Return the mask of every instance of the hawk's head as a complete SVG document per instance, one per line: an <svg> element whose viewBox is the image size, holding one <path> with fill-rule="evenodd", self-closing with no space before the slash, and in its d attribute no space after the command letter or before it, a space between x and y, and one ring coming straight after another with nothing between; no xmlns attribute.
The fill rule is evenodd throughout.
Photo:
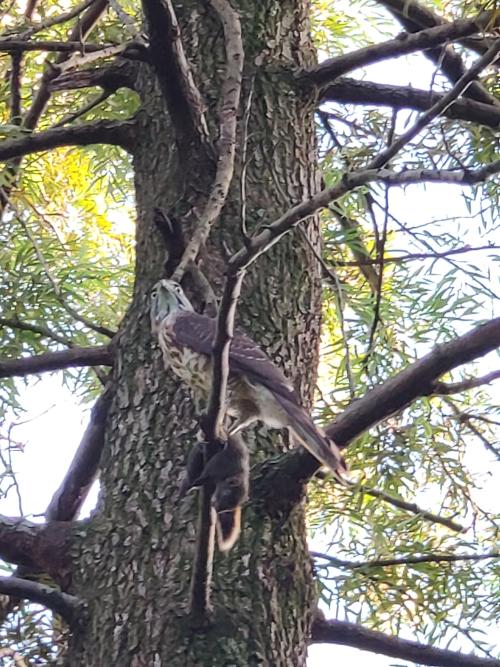
<svg viewBox="0 0 500 667"><path fill-rule="evenodd" d="M150 312L152 332L157 333L162 322L167 316L176 311L183 310L193 311L193 307L181 287L180 284L172 280L162 279L155 284L151 292L151 305Z"/></svg>

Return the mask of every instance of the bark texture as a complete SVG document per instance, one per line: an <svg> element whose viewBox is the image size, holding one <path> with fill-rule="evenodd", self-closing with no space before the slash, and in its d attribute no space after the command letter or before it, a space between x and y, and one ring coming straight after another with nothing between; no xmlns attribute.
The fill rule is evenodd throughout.
<svg viewBox="0 0 500 667"><path fill-rule="evenodd" d="M145 64L139 77L142 105L136 134L134 161L137 207L137 262L134 298L118 340L114 377L116 389L109 413L101 477L102 489L98 509L73 538L74 577L71 591L88 602L88 621L72 639L67 663L74 667L130 666L134 667L247 665L304 666L314 598L311 565L306 547L303 502L263 503L255 495L244 510L242 537L228 557L216 553L210 623L201 625L186 616L197 513L195 495L179 500L179 485L189 449L195 441L198 428L196 407L189 392L163 367L159 351L149 332L147 291L162 274L166 250L154 222L155 208L184 221L199 193L208 192L214 165L193 155L178 155L165 104L150 68ZM302 95L288 72L312 65L312 51L308 36L307 3L300 0L233 1L241 13L246 58L243 108L251 89L253 101L249 118L246 176L248 228L252 229L269 222L291 204L310 197L316 191L315 152L312 106ZM239 310L239 324L255 337L286 370L307 403L311 397L317 358L321 289L319 267L310 249L297 232L275 246L246 278ZM219 79L224 54L220 26L215 15L199 3L176 4L187 54L196 65L195 78L207 104L207 121L215 133ZM219 289L226 253L241 248L239 185L242 167L240 156L230 197L200 266ZM246 435L253 463L259 463L285 446L283 437L261 431ZM319 243L318 220L305 223L312 243ZM245 132L240 121L240 147Z"/></svg>

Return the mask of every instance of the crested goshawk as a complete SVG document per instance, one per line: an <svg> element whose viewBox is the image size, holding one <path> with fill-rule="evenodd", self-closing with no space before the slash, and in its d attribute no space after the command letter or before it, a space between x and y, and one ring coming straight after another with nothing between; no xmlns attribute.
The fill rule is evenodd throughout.
<svg viewBox="0 0 500 667"><path fill-rule="evenodd" d="M233 420L229 428L229 433L235 433L258 419L271 428L288 429L299 443L303 445L315 458L335 472L346 470L343 458L338 448L314 422L301 404L297 394L283 373L254 341L237 329L229 347L229 374L226 401L226 412ZM157 334L166 366L171 368L190 388L194 393L204 399L208 399L211 388L212 353L217 324L216 319L195 312L189 300L179 284L171 280L163 279L155 284L151 293L151 324L153 333Z"/></svg>

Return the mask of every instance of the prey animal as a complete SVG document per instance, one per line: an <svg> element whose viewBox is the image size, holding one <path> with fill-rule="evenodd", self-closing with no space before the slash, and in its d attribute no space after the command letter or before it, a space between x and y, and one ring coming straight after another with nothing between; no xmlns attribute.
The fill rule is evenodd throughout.
<svg viewBox="0 0 500 667"><path fill-rule="evenodd" d="M229 347L229 374L226 401L226 413L232 420L227 429L230 436L258 419L271 428L288 429L294 438L322 463L337 475L346 470L343 458L338 448L314 422L301 404L298 395L281 370L252 339L237 329ZM152 288L150 309L152 332L157 335L165 364L188 385L197 398L205 400L209 398L211 387L212 353L217 324L216 319L195 312L193 307L180 285L175 281L162 279Z"/></svg>
<svg viewBox="0 0 500 667"><path fill-rule="evenodd" d="M212 500L212 510L214 514L217 531L217 540L219 549L224 552L229 551L238 539L241 528L241 507L248 498L249 486L249 454L244 442L239 433L227 437L227 441L215 455L206 462L205 451L205 443L201 442L196 443L191 450L187 462L185 477L181 486L181 496L189 490L210 483L214 489Z"/></svg>

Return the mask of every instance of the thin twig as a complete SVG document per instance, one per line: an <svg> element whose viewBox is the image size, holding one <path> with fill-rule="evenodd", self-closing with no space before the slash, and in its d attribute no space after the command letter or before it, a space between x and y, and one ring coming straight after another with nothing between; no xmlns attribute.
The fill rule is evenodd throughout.
<svg viewBox="0 0 500 667"><path fill-rule="evenodd" d="M440 252L416 253L410 253L406 255L394 256L386 256L384 260L384 264L397 263L401 263L426 259L443 259L451 255L464 254L472 252L493 250L500 250L500 246L492 244L480 246L465 246L460 248L452 249ZM335 260L335 264L340 267L358 266L367 265L377 265L378 259L371 259L361 260L355 261L351 261Z"/></svg>
<svg viewBox="0 0 500 667"><path fill-rule="evenodd" d="M387 493L379 489L348 481L347 480L347 484L356 491L382 500L393 506L418 516L433 523L437 523L446 527L455 532L466 533L466 527L450 518L441 516L423 509L415 503L407 502L400 498Z"/></svg>
<svg viewBox="0 0 500 667"><path fill-rule="evenodd" d="M500 370L495 370L483 376L467 379L460 382L453 383L435 382L433 386L433 393L443 395L448 395L462 392L488 384L500 378Z"/></svg>
<svg viewBox="0 0 500 667"><path fill-rule="evenodd" d="M314 551L310 553L314 558L318 558L327 561L331 566L351 570L356 570L380 567L389 567L403 565L414 565L426 563L435 563L469 561L475 562L484 560L500 558L500 552L496 551L484 554L447 554L435 553L423 556L408 556L389 559L377 559L361 562L350 561L337 558L324 553Z"/></svg>
<svg viewBox="0 0 500 667"><path fill-rule="evenodd" d="M21 95L20 91L21 87L21 75L22 53L16 52L11 54L10 94L10 119L13 124L19 125L21 121L22 109Z"/></svg>
<svg viewBox="0 0 500 667"><path fill-rule="evenodd" d="M241 89L244 54L242 41L240 20L237 13L231 6L227 0L211 0L211 4L217 12L223 25L225 42L226 58L226 73L221 88L221 102L219 114L219 133L217 166L215 178L208 199L194 231L187 245L182 258L174 274L175 281L181 279L191 261L195 261L201 248L208 238L212 225L220 214L225 203L233 175L236 140L237 119Z"/></svg>
<svg viewBox="0 0 500 667"><path fill-rule="evenodd" d="M437 117L449 106L456 100L483 69L495 61L500 51L500 40L497 40L482 57L477 60L472 66L442 98L420 116L413 126L411 127L397 139L386 149L378 154L374 160L369 163L368 169L377 169L384 166L406 145L412 140L433 120Z"/></svg>

